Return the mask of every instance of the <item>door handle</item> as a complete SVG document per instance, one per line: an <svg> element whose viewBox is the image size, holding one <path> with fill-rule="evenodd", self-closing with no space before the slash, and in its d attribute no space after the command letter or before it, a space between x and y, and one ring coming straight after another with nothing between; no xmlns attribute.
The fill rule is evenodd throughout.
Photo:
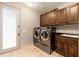
<svg viewBox="0 0 79 59"><path fill-rule="evenodd" d="M18 27L20 27L19 24Z"/></svg>
<svg viewBox="0 0 79 59"><path fill-rule="evenodd" d="M21 33L16 34L19 36L20 34Z"/></svg>

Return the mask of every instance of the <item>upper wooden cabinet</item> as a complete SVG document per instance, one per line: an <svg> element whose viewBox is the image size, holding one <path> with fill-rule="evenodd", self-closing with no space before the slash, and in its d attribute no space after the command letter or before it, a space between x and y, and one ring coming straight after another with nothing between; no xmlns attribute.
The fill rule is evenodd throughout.
<svg viewBox="0 0 79 59"><path fill-rule="evenodd" d="M55 25L55 21L59 18L57 18L58 14L58 9L57 8L51 11L50 12L50 20L51 22L50 23L51 25Z"/></svg>
<svg viewBox="0 0 79 59"><path fill-rule="evenodd" d="M45 20L45 15L44 14L40 16L40 26L45 26L44 22Z"/></svg>
<svg viewBox="0 0 79 59"><path fill-rule="evenodd" d="M51 25L55 25L55 20L59 19L57 17L58 12L57 8L47 13L41 15L40 18L40 26L46 26Z"/></svg>
<svg viewBox="0 0 79 59"><path fill-rule="evenodd" d="M75 4L75 5L69 7L69 13L67 21L69 23L77 23L78 22L79 10L79 4Z"/></svg>
<svg viewBox="0 0 79 59"><path fill-rule="evenodd" d="M79 3L77 3L75 4L71 6L70 6L60 9L57 8L53 10L41 15L40 18L40 25L42 26L55 25L69 24L71 24L78 23L79 17Z"/></svg>
<svg viewBox="0 0 79 59"><path fill-rule="evenodd" d="M50 25L50 16L49 11L48 13L42 14L40 17L40 26L46 26Z"/></svg>
<svg viewBox="0 0 79 59"><path fill-rule="evenodd" d="M55 20L55 24L65 24L67 19L67 9L65 8L61 9L59 9L58 12L58 17L57 18L59 19Z"/></svg>
<svg viewBox="0 0 79 59"><path fill-rule="evenodd" d="M46 15L45 24L46 26L50 25L50 13L49 12L44 15Z"/></svg>

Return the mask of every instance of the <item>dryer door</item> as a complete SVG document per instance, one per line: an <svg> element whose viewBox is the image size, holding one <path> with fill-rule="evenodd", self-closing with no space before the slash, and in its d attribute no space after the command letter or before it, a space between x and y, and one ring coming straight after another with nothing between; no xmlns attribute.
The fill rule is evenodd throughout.
<svg viewBox="0 0 79 59"><path fill-rule="evenodd" d="M38 30L34 30L34 36L37 40L39 36L39 31Z"/></svg>
<svg viewBox="0 0 79 59"><path fill-rule="evenodd" d="M41 33L41 39L44 41L48 41L49 39L49 32L45 30L42 30Z"/></svg>

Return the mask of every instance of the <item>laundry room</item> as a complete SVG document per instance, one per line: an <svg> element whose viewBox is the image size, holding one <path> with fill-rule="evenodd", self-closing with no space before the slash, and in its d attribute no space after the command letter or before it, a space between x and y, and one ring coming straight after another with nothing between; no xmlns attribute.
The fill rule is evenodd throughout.
<svg viewBox="0 0 79 59"><path fill-rule="evenodd" d="M0 2L0 57L79 57L79 2Z"/></svg>

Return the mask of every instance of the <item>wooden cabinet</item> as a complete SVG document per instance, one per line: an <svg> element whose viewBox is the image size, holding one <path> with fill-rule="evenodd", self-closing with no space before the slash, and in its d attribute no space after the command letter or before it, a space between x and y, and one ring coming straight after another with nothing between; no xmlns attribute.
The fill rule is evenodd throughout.
<svg viewBox="0 0 79 59"><path fill-rule="evenodd" d="M57 24L66 24L67 16L67 9L65 8L61 9L59 9L58 12L58 17L57 18L59 19L55 20L56 25Z"/></svg>
<svg viewBox="0 0 79 59"><path fill-rule="evenodd" d="M55 42L56 49L55 47L56 52L60 53L60 54L65 56L74 57L78 56L78 40L79 39L66 37L56 36L56 44Z"/></svg>
<svg viewBox="0 0 79 59"><path fill-rule="evenodd" d="M69 56L73 57L77 57L78 56L77 52L78 54L78 50L77 46L72 45L68 45L68 56L71 57Z"/></svg>
<svg viewBox="0 0 79 59"><path fill-rule="evenodd" d="M62 55L66 56L67 54L67 45L65 44L63 43L65 42L57 41L56 51Z"/></svg>
<svg viewBox="0 0 79 59"><path fill-rule="evenodd" d="M67 56L67 45L68 44L64 43L64 39L62 39L62 37L57 36L56 39L56 44L55 42L56 48L55 46L56 52L57 52L64 56Z"/></svg>
<svg viewBox="0 0 79 59"><path fill-rule="evenodd" d="M75 57L78 56L78 40L76 39L70 39L70 43L68 45L68 56L74 57L73 56Z"/></svg>
<svg viewBox="0 0 79 59"><path fill-rule="evenodd" d="M50 16L49 12L44 15L46 15L45 24L47 26L51 25L50 24Z"/></svg>
<svg viewBox="0 0 79 59"><path fill-rule="evenodd" d="M57 18L58 13L58 9L57 8L47 13L41 15L40 18L40 26L44 26L55 25L55 20L58 20L58 16Z"/></svg>
<svg viewBox="0 0 79 59"><path fill-rule="evenodd" d="M40 17L40 26L46 26L50 25L50 16L49 11L48 13L42 14Z"/></svg>
<svg viewBox="0 0 79 59"><path fill-rule="evenodd" d="M58 9L57 8L51 11L50 12L50 22L51 20L50 24L52 25L55 25L55 20L58 20L57 16L58 18Z"/></svg>
<svg viewBox="0 0 79 59"><path fill-rule="evenodd" d="M45 26L44 21L45 23L45 15L44 14L40 16L40 26Z"/></svg>
<svg viewBox="0 0 79 59"><path fill-rule="evenodd" d="M53 10L41 15L40 18L40 26L44 26L53 25L57 25L70 24L78 23L79 19L79 3L77 3L71 6L65 7L67 8L57 9L59 8L53 9Z"/></svg>
<svg viewBox="0 0 79 59"><path fill-rule="evenodd" d="M69 15L67 21L69 23L78 23L78 19L79 11L79 5L77 4L74 5L69 7Z"/></svg>

